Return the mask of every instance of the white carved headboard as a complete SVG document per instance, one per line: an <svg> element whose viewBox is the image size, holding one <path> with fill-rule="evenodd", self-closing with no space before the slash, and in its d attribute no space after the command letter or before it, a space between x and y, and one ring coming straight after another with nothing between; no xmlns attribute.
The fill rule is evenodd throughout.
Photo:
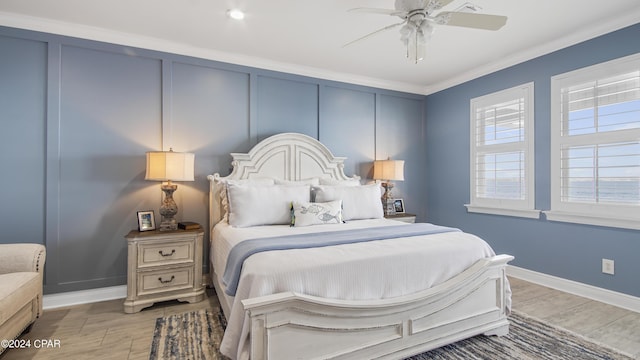
<svg viewBox="0 0 640 360"><path fill-rule="evenodd" d="M218 173L208 176L210 183L209 199L210 231L221 219L223 214L219 196L222 189L221 181L226 180L269 178L294 181L317 177L339 180L357 180L361 178L356 175L349 177L344 174L344 157L335 157L328 148L317 140L307 135L296 133L282 133L265 139L257 144L247 153L231 153L233 168L231 174L222 178Z"/></svg>

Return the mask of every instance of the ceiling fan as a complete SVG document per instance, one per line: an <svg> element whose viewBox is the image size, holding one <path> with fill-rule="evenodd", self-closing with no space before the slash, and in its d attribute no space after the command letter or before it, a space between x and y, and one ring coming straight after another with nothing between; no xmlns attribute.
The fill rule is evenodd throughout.
<svg viewBox="0 0 640 360"><path fill-rule="evenodd" d="M355 8L348 11L353 12L368 13L398 16L403 21L379 29L344 45L347 46L370 37L381 32L400 26L400 39L405 45L407 58L416 63L424 58L426 42L431 36L435 25L446 25L497 31L506 24L507 17L503 16L473 13L480 8L470 3L466 3L453 11L443 11L436 14L434 13L449 4L454 0L395 0L395 9L363 8Z"/></svg>

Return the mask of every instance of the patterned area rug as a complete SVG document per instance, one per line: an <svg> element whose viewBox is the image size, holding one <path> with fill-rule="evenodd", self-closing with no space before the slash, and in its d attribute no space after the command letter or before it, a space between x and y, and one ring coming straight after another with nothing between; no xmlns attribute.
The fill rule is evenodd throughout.
<svg viewBox="0 0 640 360"><path fill-rule="evenodd" d="M157 318L151 348L149 360L170 359L208 360L229 359L218 352L226 324L226 320L220 309L207 309L197 311Z"/></svg>
<svg viewBox="0 0 640 360"><path fill-rule="evenodd" d="M543 322L514 312L510 317L510 333L503 337L478 336L411 357L410 360L440 359L444 360L475 359L507 360L518 359L544 360L571 359L617 359L624 360L632 358L609 348L599 345L576 334L549 325ZM218 351L226 323L224 316L219 309L207 309L157 319L149 360L168 359L212 360L227 359Z"/></svg>

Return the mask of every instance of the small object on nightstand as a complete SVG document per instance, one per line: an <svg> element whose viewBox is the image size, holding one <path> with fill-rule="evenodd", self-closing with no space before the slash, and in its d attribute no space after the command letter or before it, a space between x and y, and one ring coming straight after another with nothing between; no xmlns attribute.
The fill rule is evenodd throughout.
<svg viewBox="0 0 640 360"><path fill-rule="evenodd" d="M408 223L415 223L416 216L415 214L403 213L397 213L399 214L391 215L385 215L385 218L388 219L400 221Z"/></svg>
<svg viewBox="0 0 640 360"><path fill-rule="evenodd" d="M205 291L202 281L203 241L204 231L198 226L196 230L152 231L141 232L133 229L126 237L128 245L128 263L127 296L124 302L124 313L134 313L152 305L156 302L172 300L186 301L192 303L199 302L205 298Z"/></svg>
<svg viewBox="0 0 640 360"><path fill-rule="evenodd" d="M382 186L386 189L381 199L385 216L390 215L394 215L396 211L395 210L392 192L393 185L392 181L404 181L404 160L378 160L374 161L374 167L373 180L383 180Z"/></svg>
<svg viewBox="0 0 640 360"><path fill-rule="evenodd" d="M200 229L200 224L193 222L182 222L178 223L178 228L184 230L193 230Z"/></svg>
<svg viewBox="0 0 640 360"><path fill-rule="evenodd" d="M404 207L404 203L403 199L393 199L393 204L395 213L393 214L404 214L405 212Z"/></svg>
<svg viewBox="0 0 640 360"><path fill-rule="evenodd" d="M163 219L157 229L161 231L168 231L177 230L177 222L174 217L178 213L178 208L173 198L173 194L177 189L177 185L171 183L174 181L194 181L194 163L195 155L192 153L182 153L174 152L170 147L170 151L152 151L146 153L146 171L145 180L167 181L167 184L162 184L161 189L166 194L159 211Z"/></svg>

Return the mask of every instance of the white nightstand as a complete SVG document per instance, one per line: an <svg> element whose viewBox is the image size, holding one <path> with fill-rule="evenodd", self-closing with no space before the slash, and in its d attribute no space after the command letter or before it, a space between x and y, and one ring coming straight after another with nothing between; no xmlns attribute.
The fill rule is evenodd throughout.
<svg viewBox="0 0 640 360"><path fill-rule="evenodd" d="M192 303L202 301L205 297L205 289L202 283L202 273L203 229L193 230L157 231L140 232L133 229L126 237L128 244L128 266L127 297L124 302L124 313L134 313L152 305L156 302L172 300L186 301Z"/></svg>
<svg viewBox="0 0 640 360"><path fill-rule="evenodd" d="M415 214L403 213L397 213L399 214L391 215L385 215L385 218L389 219L396 220L408 223L415 223L416 216Z"/></svg>

